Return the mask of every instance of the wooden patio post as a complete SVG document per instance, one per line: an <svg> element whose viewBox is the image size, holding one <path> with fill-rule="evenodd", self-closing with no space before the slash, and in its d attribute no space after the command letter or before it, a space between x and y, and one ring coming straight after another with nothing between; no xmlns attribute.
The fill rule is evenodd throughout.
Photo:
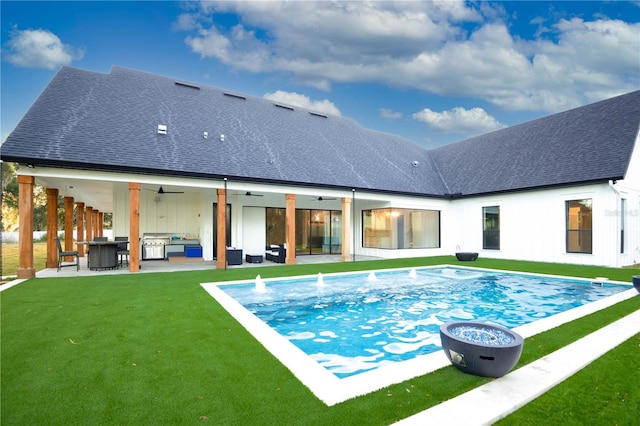
<svg viewBox="0 0 640 426"><path fill-rule="evenodd" d="M33 190L35 179L33 176L18 175L17 179L19 187L19 266L17 272L17 279L27 279L35 277L33 245Z"/></svg>
<svg viewBox="0 0 640 426"><path fill-rule="evenodd" d="M100 237L103 237L104 235L104 214L103 212L99 212L98 215L98 222L99 226L98 231Z"/></svg>
<svg viewBox="0 0 640 426"><path fill-rule="evenodd" d="M296 264L296 258L295 253L296 249L295 240L295 214L296 194L286 194L285 199L286 197L286 234L285 238L286 242L286 255L285 264Z"/></svg>
<svg viewBox="0 0 640 426"><path fill-rule="evenodd" d="M220 187L217 191L217 249L216 269L226 269L226 249L227 245L226 238L226 203L227 205L226 196L226 190Z"/></svg>
<svg viewBox="0 0 640 426"><path fill-rule="evenodd" d="M64 217L65 243L65 251L73 251L73 224L74 202L74 197L70 197L66 196L68 197L64 197L64 206L65 210ZM71 257L68 257L64 260L71 261L76 260Z"/></svg>
<svg viewBox="0 0 640 426"><path fill-rule="evenodd" d="M140 238L139 234L140 228L140 193L141 183L131 182L129 184L129 199L130 213L129 230L129 250L130 254L129 259L129 272L139 272L140 268Z"/></svg>
<svg viewBox="0 0 640 426"><path fill-rule="evenodd" d="M58 228L57 205L59 190L56 188L46 188L47 202L47 251L46 268L57 268L58 256L58 251L55 239L58 235Z"/></svg>
<svg viewBox="0 0 640 426"><path fill-rule="evenodd" d="M91 206L87 206L86 209L86 241L90 242L91 241L93 240L93 209Z"/></svg>
<svg viewBox="0 0 640 426"><path fill-rule="evenodd" d="M84 202L79 202L75 205L77 206L76 214L77 232L76 239L77 243L85 241L84 238ZM79 257L84 257L85 253L85 249L83 243L77 246Z"/></svg>
<svg viewBox="0 0 640 426"><path fill-rule="evenodd" d="M341 261L345 262L351 260L350 250L351 251L350 245L352 228L351 217L351 198L344 197L342 200L342 224L341 239L342 243L341 256Z"/></svg>
<svg viewBox="0 0 640 426"><path fill-rule="evenodd" d="M99 237L101 236L99 231L100 227L99 220L99 210L95 209L93 211L93 234L95 239L95 237Z"/></svg>

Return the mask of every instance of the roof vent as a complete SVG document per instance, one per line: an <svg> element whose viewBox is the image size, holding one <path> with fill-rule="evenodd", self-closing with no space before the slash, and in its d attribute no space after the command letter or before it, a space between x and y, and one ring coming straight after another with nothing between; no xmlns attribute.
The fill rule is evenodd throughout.
<svg viewBox="0 0 640 426"><path fill-rule="evenodd" d="M231 93L227 92L223 92L224 96L226 96L239 99L246 100L246 97L241 95Z"/></svg>
<svg viewBox="0 0 640 426"><path fill-rule="evenodd" d="M176 81L175 84L179 86L200 90L200 87L189 83Z"/></svg>
<svg viewBox="0 0 640 426"><path fill-rule="evenodd" d="M321 114L322 113L312 112L311 111L308 113L314 116L325 118L328 118L327 115Z"/></svg>
<svg viewBox="0 0 640 426"><path fill-rule="evenodd" d="M417 160L415 160L412 162L412 166L414 167L418 167L419 163Z"/></svg>
<svg viewBox="0 0 640 426"><path fill-rule="evenodd" d="M285 109L289 110L294 111L294 108L290 106L274 103L274 106Z"/></svg>
<svg viewBox="0 0 640 426"><path fill-rule="evenodd" d="M165 125L159 124L157 128L157 133L160 134L166 135L167 133L167 125Z"/></svg>

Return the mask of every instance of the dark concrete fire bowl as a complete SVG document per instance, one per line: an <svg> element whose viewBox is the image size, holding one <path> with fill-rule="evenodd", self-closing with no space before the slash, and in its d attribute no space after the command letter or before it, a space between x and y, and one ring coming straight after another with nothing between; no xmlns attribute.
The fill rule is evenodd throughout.
<svg viewBox="0 0 640 426"><path fill-rule="evenodd" d="M478 253L476 252L456 252L456 256L459 261L475 261L478 257Z"/></svg>
<svg viewBox="0 0 640 426"><path fill-rule="evenodd" d="M496 325L477 322L461 321L463 322L449 322L442 325L440 329L440 334L443 350L454 366L463 372L479 376L490 377L500 377L506 374L517 364L523 349L523 338L518 334L506 328Z"/></svg>

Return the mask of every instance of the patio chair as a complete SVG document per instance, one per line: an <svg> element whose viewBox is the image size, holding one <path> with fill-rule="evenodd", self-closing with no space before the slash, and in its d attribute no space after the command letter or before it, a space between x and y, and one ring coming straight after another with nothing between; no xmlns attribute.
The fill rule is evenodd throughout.
<svg viewBox="0 0 640 426"><path fill-rule="evenodd" d="M61 245L60 239L56 237L55 239L58 251L58 262L57 271L59 272L62 267L71 266L76 266L79 272L79 251L63 251ZM63 264L64 258L66 257L75 257L75 263L69 263Z"/></svg>
<svg viewBox="0 0 640 426"><path fill-rule="evenodd" d="M122 267L123 265L123 259L126 259L126 265L129 266L129 260L130 252L128 246L128 237L120 237L116 236L113 241L125 241L122 243L118 243L117 254L119 261L119 266Z"/></svg>

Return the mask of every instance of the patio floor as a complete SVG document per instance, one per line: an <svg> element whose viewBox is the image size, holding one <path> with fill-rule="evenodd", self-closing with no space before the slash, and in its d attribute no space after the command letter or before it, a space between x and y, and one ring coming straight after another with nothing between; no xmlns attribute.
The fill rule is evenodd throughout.
<svg viewBox="0 0 640 426"><path fill-rule="evenodd" d="M199 270L216 269L215 260L208 261L171 262L164 260L144 260L140 262L140 273L191 271ZM78 272L75 266L71 266L63 267L58 273L57 268L47 268L36 272L36 278L63 277L74 277L119 274L127 274L131 273L126 265L121 268L102 270L90 270L87 266L87 256L80 259L80 269ZM313 264L341 262L341 255L305 255L296 257L297 264ZM263 263L248 263L244 262L240 265L232 266L228 266L229 269L271 266L276 267L284 265L265 260ZM374 260L379 258L367 256L357 256L356 260Z"/></svg>

